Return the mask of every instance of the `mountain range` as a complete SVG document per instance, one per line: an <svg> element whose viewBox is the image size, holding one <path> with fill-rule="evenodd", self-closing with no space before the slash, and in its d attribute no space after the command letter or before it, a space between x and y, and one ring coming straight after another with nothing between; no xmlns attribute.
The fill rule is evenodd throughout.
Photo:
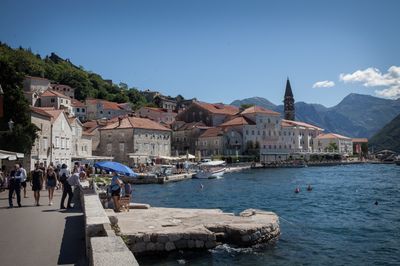
<svg viewBox="0 0 400 266"><path fill-rule="evenodd" d="M352 93L347 96L338 104L332 107L326 107L320 104L311 104L303 102L295 102L296 120L308 123L324 128L326 132L335 132L350 137L365 137L369 138L375 134L400 113L400 99L394 100L378 98L373 96ZM252 104L256 105L279 112L283 115L283 105L276 105L264 98L260 97L253 97L240 100L235 100L230 104L238 107L243 104Z"/></svg>
<svg viewBox="0 0 400 266"><path fill-rule="evenodd" d="M399 153L400 153L400 115L398 115L373 136L369 141L369 145L374 151L378 151L383 149L387 149L395 151Z"/></svg>

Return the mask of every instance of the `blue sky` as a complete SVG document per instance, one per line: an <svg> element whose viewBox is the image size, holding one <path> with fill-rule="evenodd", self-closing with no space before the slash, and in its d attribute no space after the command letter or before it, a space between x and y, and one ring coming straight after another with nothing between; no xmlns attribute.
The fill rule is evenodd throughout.
<svg viewBox="0 0 400 266"><path fill-rule="evenodd" d="M169 95L181 94L187 98L194 97L204 101L229 103L234 100L254 96L264 97L277 104L282 102L286 78L290 78L296 101L319 103L329 106L337 104L343 97L352 92L395 98L400 97L400 57L398 50L400 39L398 12L400 8L400 1L233 1L148 0L144 1L18 1L2 0L0 4L0 40L14 47L30 47L32 51L44 55L53 52L107 78L143 89L150 88Z"/></svg>

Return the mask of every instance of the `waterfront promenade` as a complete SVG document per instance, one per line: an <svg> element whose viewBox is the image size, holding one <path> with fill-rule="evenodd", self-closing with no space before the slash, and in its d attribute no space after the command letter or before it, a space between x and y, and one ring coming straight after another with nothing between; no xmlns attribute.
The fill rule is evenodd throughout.
<svg viewBox="0 0 400 266"><path fill-rule="evenodd" d="M48 206L47 191L41 191L42 196L41 201L42 206L34 206L33 192L28 187L28 194L29 198L22 198L22 203L23 207L8 209L8 191L0 192L0 265L4 266L55 265L87 265L85 254L85 245L84 218L81 210L59 210L61 195L61 191L55 191L54 196L54 206Z"/></svg>

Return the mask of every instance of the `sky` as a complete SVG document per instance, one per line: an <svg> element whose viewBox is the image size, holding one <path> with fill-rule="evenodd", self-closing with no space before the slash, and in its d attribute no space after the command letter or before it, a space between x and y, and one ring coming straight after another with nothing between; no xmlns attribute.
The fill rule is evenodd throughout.
<svg viewBox="0 0 400 266"><path fill-rule="evenodd" d="M350 93L359 93L395 99L400 97L400 55L398 51L400 40L400 20L398 16L400 1L355 1L305 1L209 0L154 0L138 1L128 0L106 1L37 1L1 0L0 5L0 40L14 47L26 47L43 56L54 52L64 58L68 58L75 64L97 73L117 84L122 81L131 87L156 90L164 94L174 96L180 94L187 98L195 97L201 101L230 103L234 100L256 96L266 98L276 104L282 103L286 79L290 79L295 100L334 106Z"/></svg>

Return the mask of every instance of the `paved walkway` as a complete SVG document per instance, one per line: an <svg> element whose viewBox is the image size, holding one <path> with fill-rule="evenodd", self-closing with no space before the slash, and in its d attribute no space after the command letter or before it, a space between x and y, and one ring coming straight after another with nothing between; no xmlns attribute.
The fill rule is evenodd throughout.
<svg viewBox="0 0 400 266"><path fill-rule="evenodd" d="M0 192L0 265L5 266L53 265L87 265L85 257L85 246L84 219L81 210L59 210L61 195L60 191L56 191L54 195L54 206L48 206L47 191L41 191L41 197L40 202L43 206L34 206L33 192L28 188L28 194L29 198L22 198L22 203L23 207L19 208L7 209L8 205L8 191ZM17 206L15 198L13 206Z"/></svg>

